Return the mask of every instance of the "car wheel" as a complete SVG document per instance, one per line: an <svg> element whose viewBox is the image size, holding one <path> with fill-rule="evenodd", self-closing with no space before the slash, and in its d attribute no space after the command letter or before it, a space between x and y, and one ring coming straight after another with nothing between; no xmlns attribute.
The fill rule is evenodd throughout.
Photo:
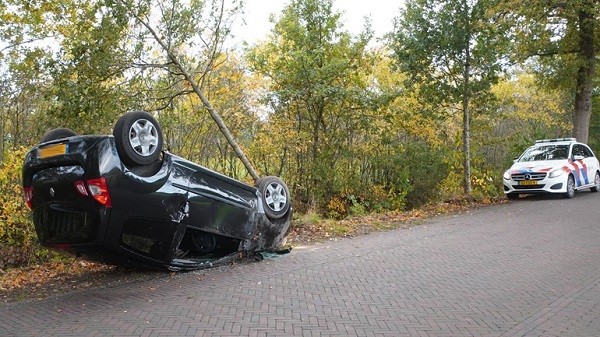
<svg viewBox="0 0 600 337"><path fill-rule="evenodd" d="M156 120L150 113L143 111L132 111L121 116L115 125L113 132L118 153L122 161L126 164L137 166L146 165L154 162L159 158L162 148L163 140L162 131Z"/></svg>
<svg viewBox="0 0 600 337"><path fill-rule="evenodd" d="M41 139L41 143L42 143L58 139L65 138L73 136L75 136L78 134L76 132L70 129L66 128L57 128L49 131L44 134Z"/></svg>
<svg viewBox="0 0 600 337"><path fill-rule="evenodd" d="M516 193L509 193L511 194L506 194L507 198L510 200L514 200L518 199L520 195Z"/></svg>
<svg viewBox="0 0 600 337"><path fill-rule="evenodd" d="M565 198L573 198L575 193L575 184L573 176L570 175L568 178L567 185L567 191L564 195Z"/></svg>
<svg viewBox="0 0 600 337"><path fill-rule="evenodd" d="M289 190L287 186L280 178L273 176L269 176L258 179L256 182L256 187L261 191L265 212L268 218L273 219L278 219L287 213L290 208L290 203L291 205Z"/></svg>
<svg viewBox="0 0 600 337"><path fill-rule="evenodd" d="M594 186L590 188L591 193L592 192L596 192L600 191L600 173L596 172L595 176L594 185Z"/></svg>

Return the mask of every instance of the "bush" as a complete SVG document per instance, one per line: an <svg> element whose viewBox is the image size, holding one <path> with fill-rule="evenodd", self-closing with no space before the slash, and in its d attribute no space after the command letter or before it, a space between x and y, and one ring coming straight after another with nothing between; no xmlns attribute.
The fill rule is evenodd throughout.
<svg viewBox="0 0 600 337"><path fill-rule="evenodd" d="M438 149L432 147L424 142L414 142L407 145L406 157L404 162L410 183L410 188L406 196L406 208L413 209L425 205L440 198L440 183L450 174L445 158L444 153Z"/></svg>
<svg viewBox="0 0 600 337"><path fill-rule="evenodd" d="M11 151L6 152L0 165L0 268L12 266L27 265L43 255L48 253L40 251L33 224L30 217L30 212L23 198L21 175L23 160L27 150L24 148L18 148Z"/></svg>

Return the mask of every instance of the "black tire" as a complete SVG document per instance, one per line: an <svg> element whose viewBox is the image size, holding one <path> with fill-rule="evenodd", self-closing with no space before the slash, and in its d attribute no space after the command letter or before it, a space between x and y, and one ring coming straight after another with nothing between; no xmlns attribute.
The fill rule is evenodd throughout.
<svg viewBox="0 0 600 337"><path fill-rule="evenodd" d="M42 137L40 142L42 143L58 139L65 138L73 136L75 136L78 134L76 132L70 129L66 128L57 128L49 131L45 133Z"/></svg>
<svg viewBox="0 0 600 337"><path fill-rule="evenodd" d="M594 182L594 186L590 188L590 191L593 192L598 192L600 189L600 173L596 172L595 175Z"/></svg>
<svg viewBox="0 0 600 337"><path fill-rule="evenodd" d="M162 131L157 121L150 113L143 111L132 111L121 116L115 125L113 132L118 153L121 159L126 165L141 166L150 164L158 160L162 150L163 142Z"/></svg>
<svg viewBox="0 0 600 337"><path fill-rule="evenodd" d="M575 184L574 177L571 175L569 175L567 182L567 192L566 192L563 194L564 198L573 198L575 194Z"/></svg>
<svg viewBox="0 0 600 337"><path fill-rule="evenodd" d="M280 178L273 176L267 176L257 180L255 184L257 188L261 191L265 213L269 219L278 219L284 216L290 210L291 203L289 190L287 186Z"/></svg>
<svg viewBox="0 0 600 337"><path fill-rule="evenodd" d="M519 199L519 197L520 195L516 193L509 193L511 194L506 194L507 198L510 200L514 200Z"/></svg>

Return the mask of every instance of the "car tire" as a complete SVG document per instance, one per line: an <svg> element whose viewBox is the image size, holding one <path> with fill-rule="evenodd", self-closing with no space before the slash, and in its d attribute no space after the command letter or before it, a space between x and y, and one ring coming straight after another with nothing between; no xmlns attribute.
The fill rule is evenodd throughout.
<svg viewBox="0 0 600 337"><path fill-rule="evenodd" d="M596 172L595 175L594 186L590 188L591 193L592 192L596 192L600 191L600 173L598 172Z"/></svg>
<svg viewBox="0 0 600 337"><path fill-rule="evenodd" d="M121 116L115 125L113 132L118 153L122 161L127 165L140 166L147 165L157 161L160 156L162 150L163 140L162 131L157 121L150 113L143 111L132 111Z"/></svg>
<svg viewBox="0 0 600 337"><path fill-rule="evenodd" d="M75 136L78 134L76 132L70 129L66 128L57 128L49 131L45 133L42 137L40 142L42 143L58 139L65 138L73 136Z"/></svg>
<svg viewBox="0 0 600 337"><path fill-rule="evenodd" d="M269 219L278 219L284 216L290 210L291 203L289 190L287 186L280 178L273 176L267 176L257 180L255 185L261 192L265 213Z"/></svg>
<svg viewBox="0 0 600 337"><path fill-rule="evenodd" d="M509 193L511 194L506 194L507 198L510 200L514 200L519 199L519 197L520 195L516 193Z"/></svg>
<svg viewBox="0 0 600 337"><path fill-rule="evenodd" d="M572 175L569 175L567 182L567 190L564 194L564 197L567 198L573 198L575 193L575 183L574 179Z"/></svg>

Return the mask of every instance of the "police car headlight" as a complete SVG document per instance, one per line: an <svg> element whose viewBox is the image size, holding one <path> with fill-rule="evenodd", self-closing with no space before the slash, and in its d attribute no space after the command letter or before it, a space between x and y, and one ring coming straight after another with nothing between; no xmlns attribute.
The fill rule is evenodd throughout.
<svg viewBox="0 0 600 337"><path fill-rule="evenodd" d="M508 180L510 180L511 176L510 177L510 173L509 171L505 171L503 175L503 179Z"/></svg>
<svg viewBox="0 0 600 337"><path fill-rule="evenodd" d="M566 172L561 168L550 172L548 176L550 178L555 178L560 176L564 174Z"/></svg>

